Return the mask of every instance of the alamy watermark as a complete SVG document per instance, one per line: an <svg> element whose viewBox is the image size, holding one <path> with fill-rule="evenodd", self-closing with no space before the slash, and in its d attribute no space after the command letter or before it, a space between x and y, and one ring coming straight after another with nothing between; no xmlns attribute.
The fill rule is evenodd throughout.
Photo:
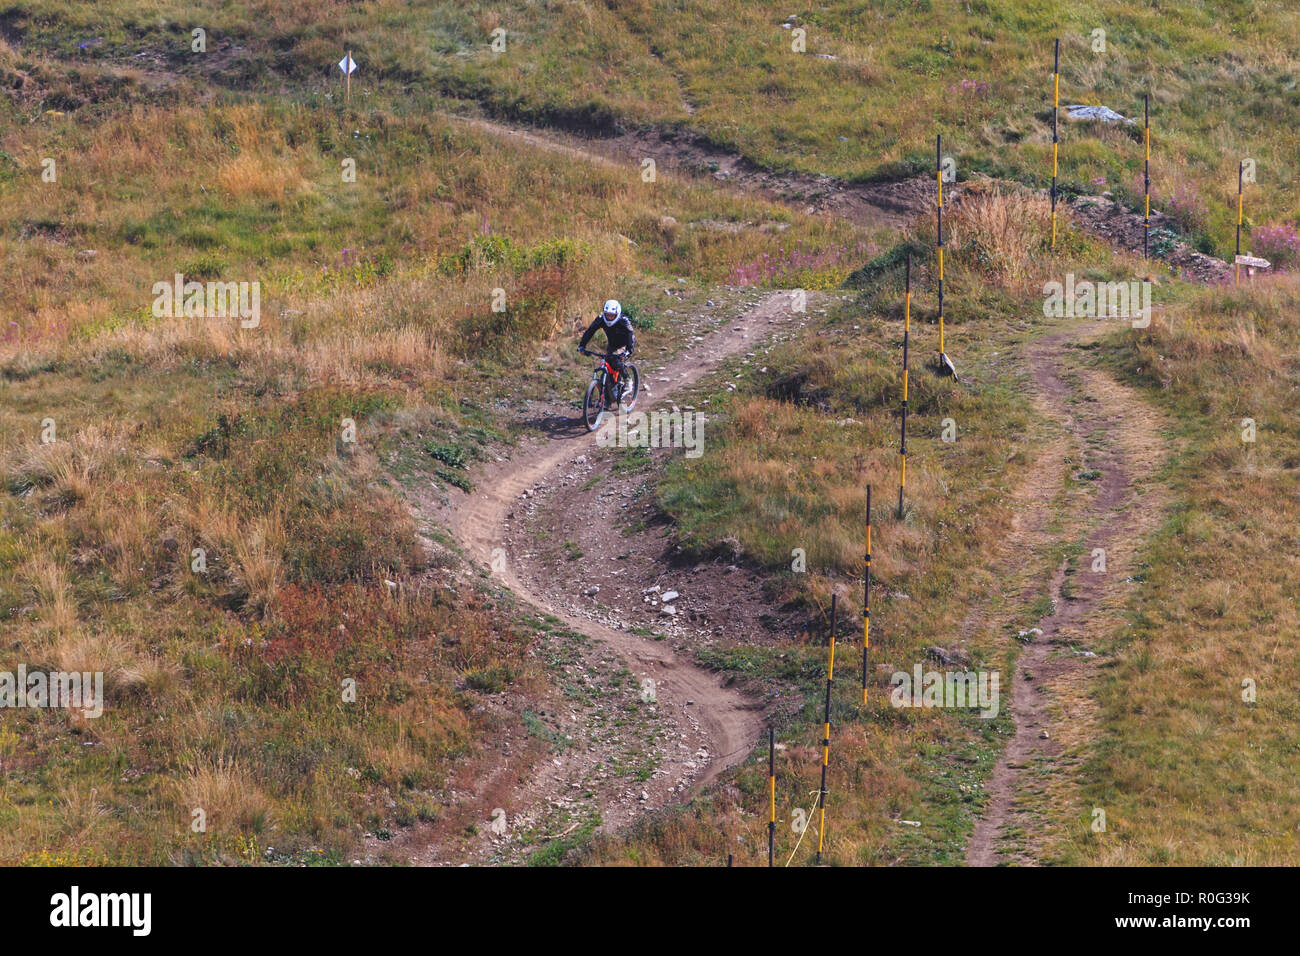
<svg viewBox="0 0 1300 956"><path fill-rule="evenodd" d="M649 412L627 412L619 415L597 433L597 445L602 448L684 448L686 458L699 458L703 453L705 416L691 411L655 411Z"/></svg>
<svg viewBox="0 0 1300 956"><path fill-rule="evenodd" d="M919 662L912 673L897 671L891 675L890 682L894 687L889 699L895 708L922 707L934 707L979 709L981 718L992 719L998 716L1000 704L1000 675L998 671L926 671Z"/></svg>
<svg viewBox="0 0 1300 956"><path fill-rule="evenodd" d="M104 701L103 672L28 671L21 663L16 672L0 671L0 708L28 708L80 710L85 718L97 718L103 714Z"/></svg>
<svg viewBox="0 0 1300 956"><path fill-rule="evenodd" d="M1151 321L1151 282L1146 280L1122 282L1095 282L1088 280L1076 281L1073 273L1067 273L1064 283L1053 281L1046 282L1043 287L1044 302L1043 315L1049 318L1068 318L1079 317L1131 319L1133 328L1147 328Z"/></svg>
<svg viewBox="0 0 1300 956"><path fill-rule="evenodd" d="M181 273L176 273L172 282L158 281L151 289L155 297L151 311L155 318L212 318L239 317L241 328L257 328L260 324L260 282L186 281Z"/></svg>
<svg viewBox="0 0 1300 956"><path fill-rule="evenodd" d="M135 937L150 936L151 926L152 894L148 892L95 893L81 891L79 885L73 885L67 893L55 893L50 899L51 910L49 920L51 927L62 928L92 927L129 928Z"/></svg>

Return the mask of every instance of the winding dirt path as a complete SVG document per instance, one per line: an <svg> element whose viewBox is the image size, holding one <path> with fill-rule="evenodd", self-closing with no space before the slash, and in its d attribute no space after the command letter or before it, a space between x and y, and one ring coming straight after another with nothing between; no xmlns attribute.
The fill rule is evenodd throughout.
<svg viewBox="0 0 1300 956"><path fill-rule="evenodd" d="M635 130L594 141L552 130L543 132L509 126L486 118L443 113L446 118L489 134L604 167L635 171L639 176L643 160L654 160L656 167L711 179L716 187L754 192L797 209L828 213L868 228L906 228L917 216L930 214L934 204L934 184L929 174L898 181L854 183L809 173L767 171L740 155L720 149L696 132L652 129ZM954 202L960 198L961 186L954 184L950 198Z"/></svg>
<svg viewBox="0 0 1300 956"><path fill-rule="evenodd" d="M643 796L612 791L602 794L600 813L606 827L619 827L649 807L679 802L743 760L760 741L764 719L761 706L666 641L609 625L574 610L571 598L583 581L548 578L545 569L531 567L529 552L511 546L510 524L543 489L556 487L556 478L581 463L597 446L597 434L588 433L570 413L563 422L536 434L508 460L490 464L474 474L474 495L456 495L447 507L424 501L422 509L435 511L472 558L523 601L561 620L567 627L590 638L628 666L639 683L654 680L656 715L666 720L681 757L663 761L647 784L633 788ZM789 292L774 292L725 326L726 334L709 336L704 347L688 348L653 374L651 358L640 362L644 392L636 410L647 411L695 383L729 357L753 348L787 323L807 318L792 310ZM511 801L516 817L570 789L576 780L590 780L591 765L600 760L579 747L553 759L541 761L530 779L516 789ZM560 527L547 533L565 534Z"/></svg>
<svg viewBox="0 0 1300 956"><path fill-rule="evenodd" d="M1135 391L1079 361L1073 351L1107 330L1104 324L1064 327L1026 348L1037 388L1036 405L1058 427L1016 495L1023 517L1004 549L1004 559L1022 562L1026 551L1042 556L1063 543L1077 542L1081 547L1077 559L1064 558L1046 584L1051 610L1025 634L1026 644L1017 658L1010 705L1015 731L984 787L989 800L966 849L969 866L1039 863L1047 845L1062 835L1059 831L1081 808L1072 806L1070 779L1082 746L1095 735L1095 713L1087 685L1104 653L1092 649L1111 634L1120 618L1141 543L1160 518L1163 489L1146 481L1166 449L1159 416ZM1013 604L1011 615L1029 606L1042 595L1042 581L1028 584Z"/></svg>
<svg viewBox="0 0 1300 956"><path fill-rule="evenodd" d="M987 803L966 848L969 866L1041 862L1069 819L1078 819L1076 766L1097 728L1089 684L1106 651L1092 649L1115 632L1130 587L1137 550L1159 519L1165 491L1147 479L1167 449L1159 417L1137 393L1080 360L1076 349L1109 330L1105 323L1072 322L1025 347L1036 385L1035 402L1054 429L1015 497L1017 520L996 561L1009 599L1000 610L972 609L962 634L1012 625L1046 594L1051 608L1028 632L1012 676L1010 711L1016 729L985 785ZM497 553L495 576L515 594L601 644L657 684L660 708L696 758L654 787L652 805L678 802L745 758L760 735L762 720L754 703L666 644L575 612L572 591L562 591L521 554L508 554L509 522L516 505L580 462L595 440L579 430L536 440L513 461L475 476L480 491L443 518L473 558L490 568ZM637 131L594 142L561 134L523 130L488 120L447 114L449 118L497 136L607 167L628 168L629 160L650 156L661 166L714 178L720 187L745 190L875 227L900 228L933 206L928 178L889 184L849 185L823 176L771 174L688 134ZM726 337L719 347L681 356L664 371L672 382L656 399L692 383L723 359L754 344L761 324L774 325L791 315L778 292L743 317L747 332ZM571 759L544 762L525 790L534 802L584 770ZM611 805L607 796L603 816L614 825L634 817L635 804ZM1074 548L1048 575L1042 571L1063 546ZM1105 572L1094 572L1096 549L1105 549ZM1080 225L1097 231L1085 216Z"/></svg>

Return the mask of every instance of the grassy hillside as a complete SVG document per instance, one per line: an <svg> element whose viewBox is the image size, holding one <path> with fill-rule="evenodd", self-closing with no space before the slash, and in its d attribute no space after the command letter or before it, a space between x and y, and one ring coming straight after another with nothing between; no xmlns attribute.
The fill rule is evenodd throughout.
<svg viewBox="0 0 1300 956"><path fill-rule="evenodd" d="M959 326L962 387L914 366L906 519L897 521L898 274L886 272L872 280L858 302L801 339L762 353L765 375L741 368L729 374L741 390L710 392L709 403L725 415L720 445L708 457L671 463L657 485L660 502L694 551L763 566L771 576L773 605L792 600L810 607L811 633L773 635L771 645L709 649L703 658L751 687L795 686L803 709L780 736L777 854L807 863L816 835L800 840L788 826L816 797L830 593L840 593L841 620L832 719L828 861L842 866L961 861L990 770L1011 729L1005 713L991 722L953 711L899 711L888 705L887 671L927 660L928 647L964 648L968 665L1017 674L1014 638L1051 610L1045 584L1056 566L1078 567L1078 547L1066 497L1055 503L1060 548L998 556L1024 500L1015 493L1050 432L1029 398L1033 392L1017 348L1049 331L1037 299L1002 281L1008 317ZM1039 776L1023 798L1053 822L1041 851L1049 862L1098 865L1293 864L1295 791L1284 768L1296 748L1290 646L1298 597L1294 564L1297 434L1281 412L1298 385L1295 278L1288 274L1236 289L1158 286L1159 316L1150 329L1115 331L1088 362L1110 370L1170 416L1169 460L1156 477L1172 494L1154 537L1140 543L1125 611L1088 629L1084 645L1106 658L1096 686L1079 694L1097 714L1094 733L1051 781ZM677 814L651 821L624 840L596 842L588 859L608 863L705 864L732 854L747 866L765 864L766 754L756 755L729 787ZM858 707L863 485L874 484L872 644L871 702ZM972 314L977 258L959 253L952 260L957 313ZM1090 276L1123 275L1133 264L1092 247ZM791 572L792 548L808 549L808 572ZM959 439L947 445L939 435L945 417L957 423ZM1096 806L1109 817L1105 834L1090 829ZM1062 477L1076 483L1078 462L1066 460ZM1040 598L1019 607L1025 581ZM1242 441L1248 417L1257 429L1253 441ZM933 344L933 327L920 326L921 342ZM1023 236L1032 247L1041 237L1032 227Z"/></svg>
<svg viewBox="0 0 1300 956"><path fill-rule="evenodd" d="M832 716L834 741L826 859L834 865L961 863L973 816L983 805L982 785L1011 728L1005 709L995 721L948 709L900 710L889 704L889 674L926 660L929 647L962 648L970 667L1014 673L1005 632L971 621L971 610L1014 591L1008 581L1049 577L1061 554L1017 554L1013 570L997 557L1023 503L1014 496L1050 432L1036 406L1019 347L1049 329L1035 282L1013 264L1059 265L1064 259L1098 277L1122 276L1132 263L1090 242L1049 257L1047 203L994 192L971 196L950 224L947 285L948 348L959 360L963 383L936 376L932 361L937 339L928 223L870 262L853 279L863 286L856 300L788 344L765 350L757 361L726 376L742 385L735 393L719 388L707 397L725 422L708 455L672 462L656 486L660 505L674 521L683 545L703 558L719 555L764 569L771 577L772 606L793 603L807 608L811 630L800 634L773 633L769 647L738 644L705 652L703 659L758 690L794 685L802 709L781 736L778 854L808 863L816 833L801 841L787 826L817 784L831 593L839 593L840 633ZM710 863L731 853L748 866L765 862L765 820L755 813L766 791L766 756L745 767L732 787L700 806L654 821L625 841L597 843L591 858L605 862ZM903 255L916 251L911 335L908 479L903 520L897 518L903 308ZM860 707L861 586L866 483L873 484L872 660L869 705ZM1045 608L1024 608L1014 623L1029 629ZM791 570L796 548L806 551L807 571ZM995 247L1001 271L986 266ZM896 823L900 818L923 822L916 829ZM956 440L942 438L949 422ZM992 232L989 223L1014 223Z"/></svg>
<svg viewBox="0 0 1300 956"><path fill-rule="evenodd" d="M503 118L601 131L620 125L691 125L767 167L805 170L852 178L932 168L933 136L944 132L962 175L981 169L1044 186L1050 173L1050 80L1052 39L1062 38L1062 102L1104 104L1140 121L1143 92L1152 95L1155 136L1154 181L1158 204L1191 218L1191 230L1224 251L1230 239L1237 162L1255 158L1260 176L1248 210L1252 224L1281 223L1298 213L1293 190L1300 96L1292 39L1300 25L1300 13L1283 0L1249 4L1219 0L1180 4L1176 13L1155 3L1084 2L1069 7L1019 0L904 0L870 5L840 0L801 11L763 0L514 4L470 3L260 4L256 11L217 2L93 5L30 0L5 7L6 36L23 41L23 105L58 109L141 93L160 83L174 96L173 76L199 78L221 90L259 89L293 97L338 98L343 86L334 64L346 47L362 65L356 93L362 103L395 90L421 90L470 101ZM1066 123L1060 177L1069 190L1114 192L1131 200L1140 189L1141 132ZM207 30L207 53L191 52L191 29ZM805 30L805 53L792 51L794 27ZM106 95L104 80L89 83L98 69L113 77ZM497 30L505 30L503 52L490 45Z"/></svg>
<svg viewBox="0 0 1300 956"><path fill-rule="evenodd" d="M404 477L470 489L470 468L513 432L522 399L569 399L586 371L568 352L576 325L611 293L633 308L646 351L683 347L683 320L659 306L666 281L707 298L752 264L797 248L834 251L829 267L777 276L782 285L855 287L858 301L729 375L739 390L709 386L720 429L705 458L673 461L657 479L656 500L688 555L727 554L768 575L774 603L802 608L815 628L838 586L855 621L865 480L877 488L880 664L910 661L962 631L969 607L1002 583L989 563L1015 514L1010 497L1046 432L1015 350L1043 333L1041 281L1067 272L1125 280L1148 269L1071 231L1049 255L1043 199L978 186L950 224L949 347L966 379L959 387L923 369L934 347L930 224L888 238L729 190L712 179L642 181L635 162L597 162L490 135L447 114L470 113L601 137L623 128L691 129L765 167L868 181L926 172L940 131L964 181L980 172L1042 188L1051 158L1048 77L1052 37L1062 36L1062 98L1139 116L1142 91L1153 96L1155 198L1204 250L1230 253L1238 160L1256 159L1244 244L1286 262L1295 228L1300 12L1284 1L1165 4L1011 2L827 2L807 11L756 0L499 3L259 3L20 0L0 5L0 248L7 270L0 322L0 632L4 662L105 671L116 707L97 721L26 711L0 711L0 862L346 862L362 836L441 818L452 773L483 757L485 741L554 689L534 651L539 623L478 586L438 530L416 527L400 494ZM1295 281L1286 276L1237 290L1159 286L1167 317L1148 331L1116 333L1100 360L1176 420L1180 450L1160 476L1172 490L1171 516L1145 550L1149 566L1097 698L1101 735L1076 796L1108 807L1125 836L1104 843L1072 819L1054 858L1087 863L1293 862L1295 724L1287 635L1294 630L1297 433L1285 414L1296 389ZM1009 722L856 704L844 686L837 701L836 863L957 862ZM754 763L702 800L587 847L587 862L758 862L764 770ZM742 681L794 688L798 714L783 732L783 820L806 800L819 760L815 725L825 650L809 635L779 635L770 646L712 648L704 661ZM1064 123L1063 188L1138 201L1142 144L1135 130ZM261 324L155 318L153 285L174 277L261 283ZM912 477L905 520L885 520L895 489L902 252L914 250ZM977 633L974 661L1013 670L1005 633ZM346 107L337 62L347 48L361 65ZM1017 570L1043 576L1063 557L1053 551ZM803 547L813 573L789 573L790 550ZM195 806L208 808L208 834L190 830ZM1259 425L1253 445L1239 439L1245 417ZM514 710L484 707L508 687ZM944 418L953 418L961 439L941 441Z"/></svg>
<svg viewBox="0 0 1300 956"><path fill-rule="evenodd" d="M1143 601L1132 606L1129 647L1098 692L1105 721L1095 760L1087 767L1089 799L1123 821L1124 837L1102 843L1081 839L1066 852L1071 861L1104 864L1282 865L1295 863L1296 803L1289 768L1300 745L1295 694L1296 659L1289 649L1296 631L1300 589L1295 557L1300 478L1300 433L1288 409L1300 380L1297 281L1292 275L1266 287L1198 292L1171 310L1168 322L1114 342L1109 358L1128 380L1140 386L1172 413L1186 450L1171 461L1165 476L1179 502L1156 537Z"/></svg>
<svg viewBox="0 0 1300 956"><path fill-rule="evenodd" d="M3 148L12 165L0 188L9 276L3 349L0 448L6 479L0 547L0 608L7 658L49 668L104 670L116 709L92 723L10 710L3 713L3 860L115 862L234 859L340 859L359 835L435 818L450 768L479 750L498 717L484 716L477 695L512 683L522 702L547 692L544 672L529 656L532 629L457 577L453 555L422 547L391 476L416 469L440 484L468 487L467 471L487 443L509 439L508 410L519 397L575 388L583 373L564 347L574 323L616 289L641 316L645 348L677 342L673 316L656 323L650 286L681 274L705 283L788 242L847 244L851 230L756 201L586 163L566 162L484 136L404 99L355 113L255 96L232 105L126 105L102 114L44 115L7 131ZM262 283L261 324L153 317L153 285L173 277ZM206 807L211 837L190 834L190 810ZM56 157L57 182L39 182L40 158ZM342 159L357 160L356 183L342 181ZM359 687L356 705L342 701L345 679ZM696 221L750 223L736 230L698 226ZM494 289L504 290L505 312L493 312ZM195 548L203 549L206 571L194 572Z"/></svg>

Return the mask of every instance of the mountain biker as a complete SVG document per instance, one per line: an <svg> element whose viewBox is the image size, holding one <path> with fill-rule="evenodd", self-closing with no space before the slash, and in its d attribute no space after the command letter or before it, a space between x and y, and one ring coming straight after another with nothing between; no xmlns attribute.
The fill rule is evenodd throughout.
<svg viewBox="0 0 1300 956"><path fill-rule="evenodd" d="M579 354L588 354L585 347L597 331L603 328L607 341L608 361L616 373L620 388L619 399L627 386L624 380L624 357L630 358L635 348L635 335L630 319L624 314L620 303L616 300L611 299L605 302L601 313L597 315L582 336L578 348Z"/></svg>

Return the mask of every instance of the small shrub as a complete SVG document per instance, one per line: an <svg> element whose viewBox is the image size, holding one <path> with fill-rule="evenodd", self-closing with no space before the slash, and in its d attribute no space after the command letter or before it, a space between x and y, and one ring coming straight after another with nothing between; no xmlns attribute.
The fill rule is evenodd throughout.
<svg viewBox="0 0 1300 956"><path fill-rule="evenodd" d="M470 671L465 676L467 686L471 689L486 693L499 693L515 681L516 675L508 666L498 664Z"/></svg>
<svg viewBox="0 0 1300 956"><path fill-rule="evenodd" d="M1005 192L998 187L985 192L970 190L951 217L946 238L952 248L952 255L975 268L990 270L1011 282L1026 280L1037 266L1035 258L1044 245L1044 237L1049 234L1049 205L1045 199L1020 192Z"/></svg>
<svg viewBox="0 0 1300 956"><path fill-rule="evenodd" d="M1150 245L1151 253L1157 257L1164 257L1171 253L1177 246L1180 240L1178 236L1170 230L1161 228L1151 229L1150 238Z"/></svg>
<svg viewBox="0 0 1300 956"><path fill-rule="evenodd" d="M1269 260L1275 268L1293 268L1300 260L1300 236L1293 225L1284 223L1263 226L1254 230L1251 237L1252 252Z"/></svg>
<svg viewBox="0 0 1300 956"><path fill-rule="evenodd" d="M1201 198L1198 184L1193 181L1180 181L1172 193L1167 195L1155 182L1151 182L1150 191L1152 210L1161 209L1178 222L1183 233L1187 235L1204 234L1208 228L1210 215L1208 204ZM1130 207L1141 213L1144 205L1143 180L1140 173L1135 175L1128 190Z"/></svg>
<svg viewBox="0 0 1300 956"><path fill-rule="evenodd" d="M444 445L431 442L426 442L425 447L426 452L435 459L454 468L464 468L466 464L466 458L464 450L460 446L453 444Z"/></svg>

